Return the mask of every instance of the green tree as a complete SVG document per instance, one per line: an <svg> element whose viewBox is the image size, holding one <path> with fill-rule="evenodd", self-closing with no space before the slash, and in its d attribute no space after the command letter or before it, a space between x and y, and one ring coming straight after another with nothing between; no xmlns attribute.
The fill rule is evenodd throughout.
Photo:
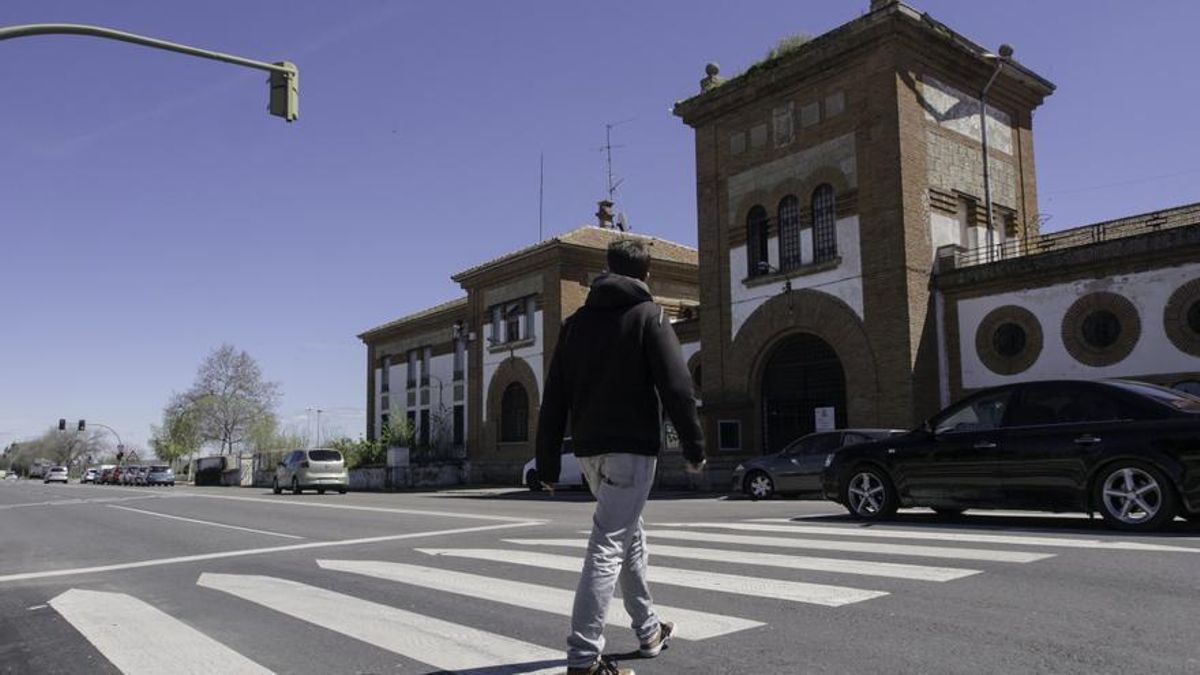
<svg viewBox="0 0 1200 675"><path fill-rule="evenodd" d="M247 435L246 445L255 453L270 452L309 447L310 443L307 435L295 429L282 429L276 415L272 413L267 413L252 424Z"/></svg>
<svg viewBox="0 0 1200 675"><path fill-rule="evenodd" d="M173 464L181 458L197 452L203 443L199 430L198 420L189 400L184 395L175 395L163 411L163 421L161 426L153 426L150 445L156 456L162 461Z"/></svg>

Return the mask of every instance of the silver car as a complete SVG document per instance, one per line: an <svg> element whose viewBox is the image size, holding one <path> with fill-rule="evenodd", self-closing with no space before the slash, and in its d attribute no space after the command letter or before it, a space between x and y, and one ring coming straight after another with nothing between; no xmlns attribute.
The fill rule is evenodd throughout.
<svg viewBox="0 0 1200 675"><path fill-rule="evenodd" d="M326 449L293 450L278 464L273 484L273 492L279 495L286 486L295 494L299 494L305 489L314 489L320 494L324 494L330 488L344 495L348 489L348 474L342 454L338 450Z"/></svg>
<svg viewBox="0 0 1200 675"><path fill-rule="evenodd" d="M792 442L779 452L746 461L738 465L733 472L731 489L735 492L741 492L753 499L766 499L778 494L787 494L807 498L823 499L821 479L823 470L829 460L840 448L887 437L905 431L892 429L840 429L831 431L808 434Z"/></svg>
<svg viewBox="0 0 1200 675"><path fill-rule="evenodd" d="M53 466L47 470L43 478L45 484L52 482L60 482L65 484L69 482L69 475L67 467L63 466Z"/></svg>
<svg viewBox="0 0 1200 675"><path fill-rule="evenodd" d="M174 486L175 482L175 476L172 468L165 465L151 465L147 470L142 484L153 486L158 485L165 485Z"/></svg>

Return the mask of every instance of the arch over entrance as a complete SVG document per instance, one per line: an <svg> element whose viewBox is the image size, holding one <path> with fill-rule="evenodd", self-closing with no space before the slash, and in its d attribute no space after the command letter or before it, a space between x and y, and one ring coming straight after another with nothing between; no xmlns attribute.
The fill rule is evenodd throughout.
<svg viewBox="0 0 1200 675"><path fill-rule="evenodd" d="M777 452L793 440L817 430L817 415L830 415L829 423L838 428L846 426L847 417L845 372L837 353L826 341L810 333L795 333L784 338L775 344L765 362L760 383L762 451L767 454Z"/></svg>
<svg viewBox="0 0 1200 675"><path fill-rule="evenodd" d="M487 416L483 431L482 448L497 449L502 442L516 456L527 456L531 449L533 434L537 428L540 397L537 379L533 369L525 359L518 357L509 357L499 364L488 385L486 404ZM517 440L520 436L509 436L507 441L503 429L506 393L509 399L511 415L523 413L526 418L525 439ZM523 411L512 409L518 393L523 393L528 400ZM512 388L513 383L519 388Z"/></svg>
<svg viewBox="0 0 1200 675"><path fill-rule="evenodd" d="M756 453L766 451L760 421L764 419L763 386L770 358L776 353L776 349L794 336L804 334L818 338L835 354L843 370L845 403L841 406L845 413L835 412L835 422L849 426L878 427L880 418L880 389L876 358L863 324L854 310L838 298L820 291L801 289L774 296L755 310L738 332L729 351L725 372L729 374L735 393L740 393L753 402L742 424L754 435L744 447Z"/></svg>

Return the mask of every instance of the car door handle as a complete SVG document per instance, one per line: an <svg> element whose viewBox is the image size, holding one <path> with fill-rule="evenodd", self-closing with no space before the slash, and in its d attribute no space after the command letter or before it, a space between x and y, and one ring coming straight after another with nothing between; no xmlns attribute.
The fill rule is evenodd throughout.
<svg viewBox="0 0 1200 675"><path fill-rule="evenodd" d="M1083 435L1074 439L1074 443L1078 445L1092 445L1100 443L1103 440L1099 437L1093 436L1089 434Z"/></svg>
<svg viewBox="0 0 1200 675"><path fill-rule="evenodd" d="M998 446L995 442L989 441L979 441L974 444L973 448L979 450L990 449L994 449Z"/></svg>

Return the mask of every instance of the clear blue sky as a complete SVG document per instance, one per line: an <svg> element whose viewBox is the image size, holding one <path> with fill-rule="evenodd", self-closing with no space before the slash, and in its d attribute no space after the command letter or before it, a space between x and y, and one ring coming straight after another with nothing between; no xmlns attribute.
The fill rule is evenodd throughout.
<svg viewBox="0 0 1200 675"><path fill-rule="evenodd" d="M0 444L37 434L62 417L91 419L116 427L128 442L144 443L170 393L188 388L206 352L225 341L250 352L283 388L282 418L303 428L306 406L321 406L328 424L351 436L363 433L365 350L354 336L363 330L459 294L450 274L537 239L539 152L545 152L545 224L550 235L590 221L605 185L600 147L606 122L630 120L615 131L618 201L636 230L694 245L696 238L692 132L668 112L673 102L696 93L705 62L718 61L726 75L742 71L785 34L824 32L864 12L869 0L736 2L403 2L395 0L327 2L4 0L0 25L52 22L92 23L265 60L292 60L301 67L301 120L290 125L267 115L264 73L86 37L33 37L0 44ZM1060 86L1034 118L1040 205L1054 229L1200 200L1200 129L1194 29L1200 22L1200 2L1085 0L927 1L913 4L983 45L1014 44L1017 58Z"/></svg>

